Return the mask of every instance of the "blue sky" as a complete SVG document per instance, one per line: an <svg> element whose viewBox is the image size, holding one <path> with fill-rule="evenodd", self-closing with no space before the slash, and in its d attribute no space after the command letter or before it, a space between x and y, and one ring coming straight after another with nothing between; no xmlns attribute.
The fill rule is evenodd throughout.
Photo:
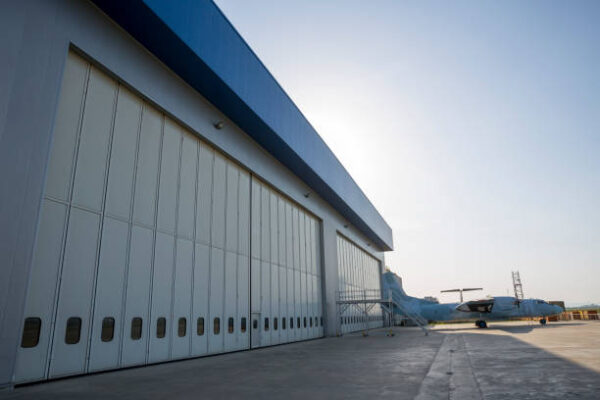
<svg viewBox="0 0 600 400"><path fill-rule="evenodd" d="M394 230L395 251L385 254L388 266L403 277L406 290L413 295L435 295L443 301L454 301L455 294L440 295L439 290L456 287L483 286L485 291L471 296L512 294L510 270L519 269L526 296L579 303L600 302L600 22L600 1L583 1L343 1L219 0L215 1L342 162Z"/></svg>

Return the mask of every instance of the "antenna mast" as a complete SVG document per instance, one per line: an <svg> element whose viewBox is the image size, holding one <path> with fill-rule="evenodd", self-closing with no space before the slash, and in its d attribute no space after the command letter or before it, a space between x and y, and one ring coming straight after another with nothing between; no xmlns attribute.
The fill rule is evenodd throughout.
<svg viewBox="0 0 600 400"><path fill-rule="evenodd" d="M518 300L523 300L524 296L519 271L512 271L512 276L514 291L515 298Z"/></svg>

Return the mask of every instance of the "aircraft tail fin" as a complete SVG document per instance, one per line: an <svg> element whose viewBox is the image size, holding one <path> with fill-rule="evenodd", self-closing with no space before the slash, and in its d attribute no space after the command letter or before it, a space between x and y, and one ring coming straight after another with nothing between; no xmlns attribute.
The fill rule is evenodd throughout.
<svg viewBox="0 0 600 400"><path fill-rule="evenodd" d="M383 293L384 297L387 297L391 291L394 298L403 302L410 301L411 297L407 295L402 286L402 279L391 271L383 273Z"/></svg>
<svg viewBox="0 0 600 400"><path fill-rule="evenodd" d="M394 301L404 303L434 304L434 302L427 300L414 297L407 295L403 288L402 284L402 280L399 276L392 272L388 271L383 274L382 279L383 283L382 292L383 296L387 297L391 291Z"/></svg>

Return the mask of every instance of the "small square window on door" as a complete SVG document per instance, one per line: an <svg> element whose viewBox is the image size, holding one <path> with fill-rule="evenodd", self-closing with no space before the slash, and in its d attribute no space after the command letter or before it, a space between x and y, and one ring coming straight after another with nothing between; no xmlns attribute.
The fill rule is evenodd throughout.
<svg viewBox="0 0 600 400"><path fill-rule="evenodd" d="M138 317L136 317L132 319L131 326L131 330L130 335L131 339L136 340L137 340L141 339L142 335L142 318Z"/></svg>
<svg viewBox="0 0 600 400"><path fill-rule="evenodd" d="M102 321L101 337L101 341L104 342L109 342L113 340L114 336L115 319L111 317L105 317Z"/></svg>
<svg viewBox="0 0 600 400"><path fill-rule="evenodd" d="M81 318L77 317L70 317L67 321L65 336L65 344L76 344L80 341L81 325Z"/></svg>
<svg viewBox="0 0 600 400"><path fill-rule="evenodd" d="M41 326L41 319L36 317L30 317L25 319L22 337L21 347L26 348L31 348L36 346L39 342Z"/></svg>
<svg viewBox="0 0 600 400"><path fill-rule="evenodd" d="M178 336L180 337L184 337L186 336L187 328L187 322L186 318L182 317L178 319Z"/></svg>
<svg viewBox="0 0 600 400"><path fill-rule="evenodd" d="M197 335L200 336L204 335L204 319L203 317L199 317L197 320Z"/></svg>
<svg viewBox="0 0 600 400"><path fill-rule="evenodd" d="M167 318L161 317L157 319L156 337L159 338L164 338L166 335L166 319Z"/></svg>

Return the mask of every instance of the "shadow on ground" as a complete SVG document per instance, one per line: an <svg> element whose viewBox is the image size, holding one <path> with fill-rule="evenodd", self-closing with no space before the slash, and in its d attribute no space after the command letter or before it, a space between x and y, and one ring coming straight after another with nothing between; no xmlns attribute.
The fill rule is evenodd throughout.
<svg viewBox="0 0 600 400"><path fill-rule="evenodd" d="M394 336L384 335L389 329L376 331L365 337L357 334L229 354L85 376L20 387L10 392L0 392L0 399L98 399L102 398L125 399L195 399L199 398L258 399L364 399L368 398L413 399L554 399L597 399L600 392L600 374L590 369L543 349L544 343L537 345L517 339L514 335L529 327L510 326L499 328L499 332L444 328L434 330L426 337L416 328L394 328ZM544 336L571 346L569 335L575 329L592 329L592 334L597 335L599 326L557 326L544 330ZM533 326L531 332L538 332ZM585 350L586 343L580 345Z"/></svg>
<svg viewBox="0 0 600 400"><path fill-rule="evenodd" d="M562 322L556 322L548 323L543 326L537 322L531 321L517 324L488 322L487 328L483 328L488 331L501 330L507 332L516 334L523 333L528 333L537 329L545 329L558 328L566 326L571 326L584 325L584 323ZM474 323L463 323L448 326L444 325L438 325L433 329L437 332L443 332L470 331L478 332L482 330L474 325Z"/></svg>

